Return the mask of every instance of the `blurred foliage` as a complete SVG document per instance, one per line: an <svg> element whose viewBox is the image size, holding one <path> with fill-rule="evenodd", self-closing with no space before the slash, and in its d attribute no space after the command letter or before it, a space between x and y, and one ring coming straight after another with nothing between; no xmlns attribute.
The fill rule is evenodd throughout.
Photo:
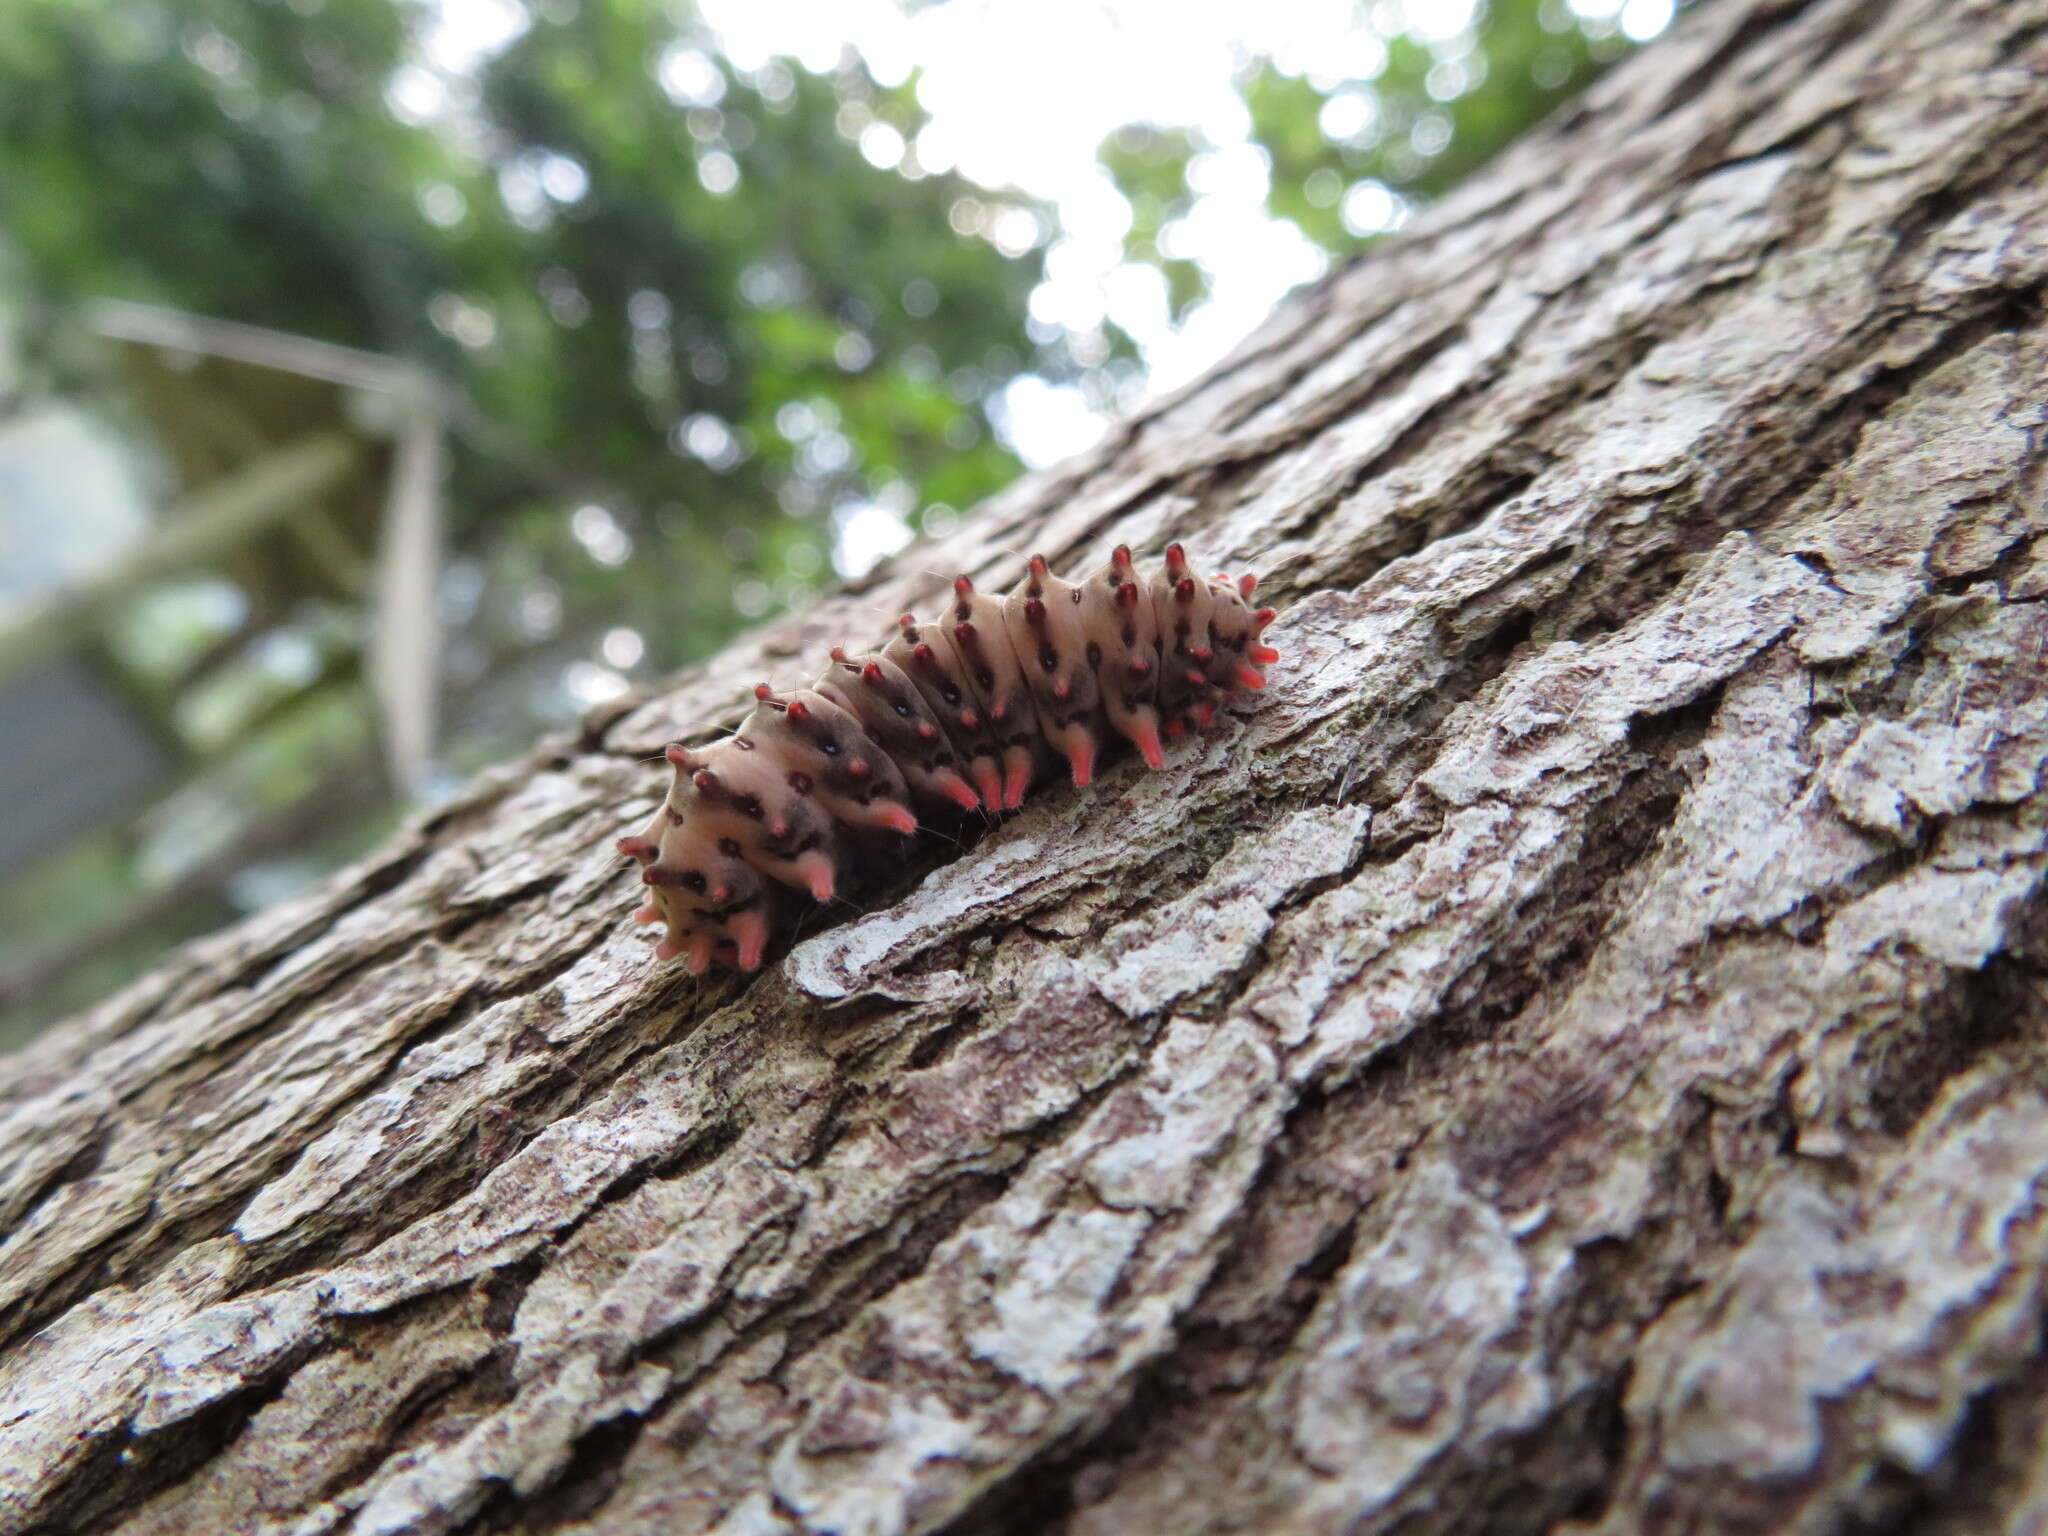
<svg viewBox="0 0 2048 1536"><path fill-rule="evenodd" d="M1199 134L1189 129L1132 123L1111 136L1102 146L1098 157L1131 208L1131 225L1125 237L1125 252L1130 261L1157 266L1166 277L1170 311L1177 319L1206 294L1208 281L1195 261L1169 255L1165 247L1167 227L1190 212L1195 198L1188 180L1189 164L1204 146Z"/></svg>
<svg viewBox="0 0 2048 1536"><path fill-rule="evenodd" d="M1385 40L1377 71L1353 77L1288 74L1264 57L1248 62L1240 87L1251 121L1250 137L1268 156L1270 176L1268 208L1333 255L1344 255L1397 226L1408 210L1443 194L1630 48L1612 16L1582 21L1563 0L1478 0L1471 25L1450 38L1425 40L1407 27L1398 0L1359 7ZM1104 143L1099 158L1133 209L1125 254L1163 270L1176 319L1206 297L1208 282L1198 264L1171 256L1171 225L1193 208L1190 166L1209 145L1188 131L1135 124Z"/></svg>
<svg viewBox="0 0 2048 1536"><path fill-rule="evenodd" d="M1056 351L1027 355L1019 319L1039 268L949 226L949 212L974 190L953 175L910 178L863 158L856 130L869 119L918 126L912 91L879 91L855 59L824 78L778 63L742 79L682 7L645 0L536 5L527 31L466 78L438 77L419 63L415 37L430 12L393 0L13 0L0 40L0 225L51 300L112 293L430 362L473 406L451 485L457 544L488 564L486 667L531 633L511 583L537 566L559 585L562 648L588 650L588 624L634 624L658 667L706 651L775 597L790 599L822 573L833 508L877 495L964 507L1012 478L1018 465L986 432L982 399L1027 364L1056 376L1070 369ZM585 501L609 512L633 558L592 559L560 514Z"/></svg>

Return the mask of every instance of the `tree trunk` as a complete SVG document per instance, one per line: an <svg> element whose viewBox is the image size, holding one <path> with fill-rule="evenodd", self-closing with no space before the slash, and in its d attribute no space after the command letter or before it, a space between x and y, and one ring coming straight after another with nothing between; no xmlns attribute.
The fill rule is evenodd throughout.
<svg viewBox="0 0 2048 1536"><path fill-rule="evenodd" d="M1980 1530L2048 1527L2048 902L2048 555L2048 0L1723 0L1704 8L1404 234L1291 303L1234 358L1082 460L1023 482L956 535L465 793L340 879L182 954L9 1065L0 1132L0 1530L167 1532L951 1532ZM1175 537L1215 568L1263 570L1282 609L1274 681L1152 774L1126 762L1089 790L1042 789L1024 813L817 923L757 976L697 982L652 961L612 839L648 811L667 771L648 755L904 609L929 610L952 571L1006 584L1030 548L1067 570Z"/></svg>

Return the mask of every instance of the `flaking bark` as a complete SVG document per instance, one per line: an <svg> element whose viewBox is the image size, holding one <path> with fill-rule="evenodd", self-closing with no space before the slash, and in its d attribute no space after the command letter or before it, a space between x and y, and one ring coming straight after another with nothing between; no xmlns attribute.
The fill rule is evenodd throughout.
<svg viewBox="0 0 2048 1536"><path fill-rule="evenodd" d="M182 954L10 1064L0 1094L0 1531L427 1532L1960 1531L2048 1526L2048 931L2042 898L2048 762L2048 4L2041 0L1718 0L1402 235L1292 302L1230 361L1081 460L1019 484L957 534L469 791L340 879ZM1174 537L1218 570L1260 569L1283 608L1273 688L1151 775L1125 763L1087 793L1054 789L965 849L934 848L743 980L698 984L651 964L612 839L652 805L661 746L935 598L955 570L1002 587L1034 548L1065 570Z"/></svg>

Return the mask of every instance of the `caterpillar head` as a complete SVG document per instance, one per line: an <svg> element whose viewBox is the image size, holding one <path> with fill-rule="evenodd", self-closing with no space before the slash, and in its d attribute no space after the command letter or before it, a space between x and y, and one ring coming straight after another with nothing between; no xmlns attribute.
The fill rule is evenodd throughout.
<svg viewBox="0 0 2048 1536"><path fill-rule="evenodd" d="M720 837L700 819L672 822L664 832L657 857L644 866L640 875L644 885L669 893L673 903L693 911L716 916L765 901L769 892L765 878L744 858L742 847L733 839Z"/></svg>

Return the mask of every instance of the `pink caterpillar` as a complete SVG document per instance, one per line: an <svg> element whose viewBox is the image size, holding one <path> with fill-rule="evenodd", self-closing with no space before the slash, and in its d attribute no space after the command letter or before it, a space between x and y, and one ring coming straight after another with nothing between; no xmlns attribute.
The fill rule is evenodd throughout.
<svg viewBox="0 0 2048 1536"><path fill-rule="evenodd" d="M873 840L918 832L918 810L1013 811L1037 776L1064 760L1077 787L1090 783L1107 725L1157 768L1163 741L1209 724L1222 691L1265 686L1259 667L1279 658L1260 638L1276 611L1249 607L1256 577L1199 579L1176 543L1158 576L1141 582L1128 547L1118 547L1106 572L1077 585L1053 577L1043 557L1033 556L1020 587L1005 599L978 593L965 575L955 580L950 620L921 625L908 614L883 650L858 658L834 648L830 667L811 686L779 697L766 683L755 689L757 705L732 735L702 748L667 747L675 778L662 805L642 833L619 840L620 852L640 863L649 898L635 920L667 924L656 958L684 957L692 975L718 962L757 970L787 889L827 902Z"/></svg>

